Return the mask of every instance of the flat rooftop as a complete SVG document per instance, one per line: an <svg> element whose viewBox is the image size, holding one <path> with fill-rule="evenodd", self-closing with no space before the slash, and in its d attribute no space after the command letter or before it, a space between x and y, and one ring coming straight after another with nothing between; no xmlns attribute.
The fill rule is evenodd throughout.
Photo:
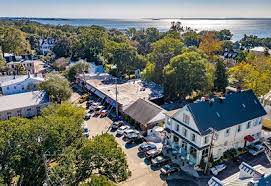
<svg viewBox="0 0 271 186"><path fill-rule="evenodd" d="M154 83L147 83L141 80L130 80L128 81L118 82L117 86L118 92L118 102L124 107L125 107L133 103L139 99L139 98L144 99L150 100L159 98L163 97L163 89L158 85ZM114 100L115 100L116 96L116 89L115 80L110 76L103 76L106 78L96 77L86 80L86 83L98 90L108 97L109 97Z"/></svg>
<svg viewBox="0 0 271 186"><path fill-rule="evenodd" d="M45 92L41 91L32 91L34 92L29 92L16 94L4 96L0 96L0 112L7 111L19 108L23 108L32 106L36 106L40 104L49 103L49 98L47 94Z"/></svg>

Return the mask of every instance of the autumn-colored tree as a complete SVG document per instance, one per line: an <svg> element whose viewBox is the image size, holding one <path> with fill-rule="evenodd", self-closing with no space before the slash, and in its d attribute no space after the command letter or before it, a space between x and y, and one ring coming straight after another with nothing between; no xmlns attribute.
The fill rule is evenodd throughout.
<svg viewBox="0 0 271 186"><path fill-rule="evenodd" d="M263 95L270 91L271 87L271 59L270 57L262 56L255 56L252 58L248 58L248 62L243 62L230 69L229 72L231 79L236 83L242 86L242 88L247 89L253 89L254 91L258 96Z"/></svg>
<svg viewBox="0 0 271 186"><path fill-rule="evenodd" d="M221 50L223 45L223 41L220 41L217 37L215 33L216 32L212 32L208 31L209 32L205 32L203 36L201 37L201 41L199 46L199 50L200 49L209 56L211 57Z"/></svg>

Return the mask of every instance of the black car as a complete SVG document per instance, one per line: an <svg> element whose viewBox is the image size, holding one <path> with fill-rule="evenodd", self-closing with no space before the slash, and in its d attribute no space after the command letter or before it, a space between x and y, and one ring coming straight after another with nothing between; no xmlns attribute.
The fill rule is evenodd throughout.
<svg viewBox="0 0 271 186"><path fill-rule="evenodd" d="M180 171L180 167L176 164L166 164L168 165L164 165L160 170L161 174L164 175L169 175L176 172Z"/></svg>
<svg viewBox="0 0 271 186"><path fill-rule="evenodd" d="M129 139L127 142L129 144L135 143L136 144L140 144L144 142L144 138L140 136L137 136L137 137Z"/></svg>
<svg viewBox="0 0 271 186"><path fill-rule="evenodd" d="M169 157L160 155L161 156L158 156L154 158L151 160L151 164L154 166L162 166L167 164L171 162L171 159Z"/></svg>
<svg viewBox="0 0 271 186"><path fill-rule="evenodd" d="M157 148L155 144L143 143L145 144L141 144L138 148L139 152L144 152L148 151L152 149L157 149Z"/></svg>

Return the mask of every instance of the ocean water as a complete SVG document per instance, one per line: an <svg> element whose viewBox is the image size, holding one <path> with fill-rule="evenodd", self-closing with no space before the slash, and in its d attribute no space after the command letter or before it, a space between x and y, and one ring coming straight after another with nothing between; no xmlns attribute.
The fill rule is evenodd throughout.
<svg viewBox="0 0 271 186"><path fill-rule="evenodd" d="M238 40L242 38L244 34L251 35L256 35L259 37L271 37L271 19L192 19L186 18L188 19L35 19L33 20L44 24L61 25L65 25L65 24L77 26L87 26L96 25L105 27L110 29L113 28L124 30L133 27L137 29L141 29L151 27L155 27L162 31L167 31L170 27L172 21L180 21L183 26L191 27L192 29L196 29L197 31L206 30L214 30L229 29L234 35L232 40Z"/></svg>

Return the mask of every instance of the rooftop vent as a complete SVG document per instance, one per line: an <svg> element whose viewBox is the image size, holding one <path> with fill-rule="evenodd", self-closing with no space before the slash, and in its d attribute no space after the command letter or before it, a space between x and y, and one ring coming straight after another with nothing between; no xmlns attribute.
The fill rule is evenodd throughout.
<svg viewBox="0 0 271 186"><path fill-rule="evenodd" d="M246 108L246 105L244 104L241 105L243 106L241 107Z"/></svg>

